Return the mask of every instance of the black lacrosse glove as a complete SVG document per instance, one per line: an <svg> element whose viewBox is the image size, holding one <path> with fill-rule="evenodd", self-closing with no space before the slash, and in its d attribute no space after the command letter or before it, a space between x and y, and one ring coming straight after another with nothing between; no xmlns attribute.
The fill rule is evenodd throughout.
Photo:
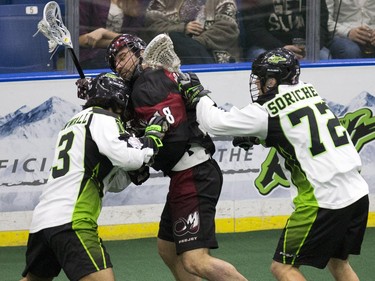
<svg viewBox="0 0 375 281"><path fill-rule="evenodd" d="M145 132L145 128L147 127L147 123L142 122L141 120L135 119L131 119L125 123L125 127L128 132L137 137L139 137L143 136Z"/></svg>
<svg viewBox="0 0 375 281"><path fill-rule="evenodd" d="M246 136L247 137L234 137L232 142L233 146L237 147L237 146L247 151L254 145L258 145L260 143L258 138Z"/></svg>
<svg viewBox="0 0 375 281"><path fill-rule="evenodd" d="M143 165L142 167L136 170L127 172L133 184L134 183L136 185L140 185L144 183L149 177L150 175L149 170L149 166Z"/></svg>
<svg viewBox="0 0 375 281"><path fill-rule="evenodd" d="M182 94L186 101L186 107L189 109L195 109L195 108L201 97L206 96L211 92L209 91L204 89L198 77L195 73L189 72L189 73L182 75L179 76L178 81L179 90L181 94Z"/></svg>
<svg viewBox="0 0 375 281"><path fill-rule="evenodd" d="M75 83L77 87L77 96L78 98L86 100L88 97L88 92L91 87L92 83L92 78L86 77L88 78L82 78L77 80Z"/></svg>
<svg viewBox="0 0 375 281"><path fill-rule="evenodd" d="M169 128L169 124L164 116L155 116L150 119L150 120L146 126L144 136L140 138L144 146L145 147L149 147L154 149L155 153L157 153L159 149L163 146L162 140L164 137Z"/></svg>

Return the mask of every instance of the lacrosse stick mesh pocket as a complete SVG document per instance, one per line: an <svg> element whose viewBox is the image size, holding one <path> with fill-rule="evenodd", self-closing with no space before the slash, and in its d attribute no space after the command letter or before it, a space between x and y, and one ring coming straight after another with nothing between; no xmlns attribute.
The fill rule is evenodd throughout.
<svg viewBox="0 0 375 281"><path fill-rule="evenodd" d="M35 36L40 31L45 37L49 39L48 43L49 45L49 52L51 53L55 51L58 45L64 45L70 48L74 48L73 47L71 40L70 32L69 31L64 24L61 15L61 11L58 3L54 1L50 1L45 5L43 13L43 18L38 24L38 31L33 35Z"/></svg>
<svg viewBox="0 0 375 281"><path fill-rule="evenodd" d="M180 72L180 66L181 62L174 50L173 43L169 36L166 34L160 34L153 39L147 46L144 52L143 57L144 62L149 66L153 68L161 67L171 72Z"/></svg>

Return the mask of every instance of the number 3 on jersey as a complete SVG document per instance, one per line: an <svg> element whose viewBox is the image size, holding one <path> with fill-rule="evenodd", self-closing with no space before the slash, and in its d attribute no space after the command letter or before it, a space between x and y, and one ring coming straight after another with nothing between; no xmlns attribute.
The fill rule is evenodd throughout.
<svg viewBox="0 0 375 281"><path fill-rule="evenodd" d="M56 166L52 167L52 176L53 178L57 178L63 176L69 171L70 165L70 158L69 153L68 153L72 146L74 137L74 134L71 130L70 132L64 135L60 138L59 144L59 148L61 148L61 149L58 154L58 162L63 164L62 165L61 167Z"/></svg>

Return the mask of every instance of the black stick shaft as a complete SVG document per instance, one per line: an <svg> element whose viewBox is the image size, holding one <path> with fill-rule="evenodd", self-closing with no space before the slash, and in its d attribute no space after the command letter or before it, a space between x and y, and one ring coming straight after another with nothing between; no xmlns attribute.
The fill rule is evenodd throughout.
<svg viewBox="0 0 375 281"><path fill-rule="evenodd" d="M82 69L80 64L77 58L73 48L67 48L69 49L73 59L73 61L79 74L81 79L85 78L85 76Z"/></svg>

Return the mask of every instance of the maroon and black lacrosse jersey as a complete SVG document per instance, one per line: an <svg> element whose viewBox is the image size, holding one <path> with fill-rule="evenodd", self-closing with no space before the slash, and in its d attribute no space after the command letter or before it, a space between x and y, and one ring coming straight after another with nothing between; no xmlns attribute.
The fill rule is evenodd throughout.
<svg viewBox="0 0 375 281"><path fill-rule="evenodd" d="M139 119L147 122L156 114L165 116L170 125L170 129L163 140L163 145L155 159L153 166L154 170L161 170L167 175L173 167L177 163L188 148L189 141L191 133L190 132L188 119L183 98L178 89L177 74L169 72L163 69L147 69L142 72L134 83L131 99L136 115Z"/></svg>

